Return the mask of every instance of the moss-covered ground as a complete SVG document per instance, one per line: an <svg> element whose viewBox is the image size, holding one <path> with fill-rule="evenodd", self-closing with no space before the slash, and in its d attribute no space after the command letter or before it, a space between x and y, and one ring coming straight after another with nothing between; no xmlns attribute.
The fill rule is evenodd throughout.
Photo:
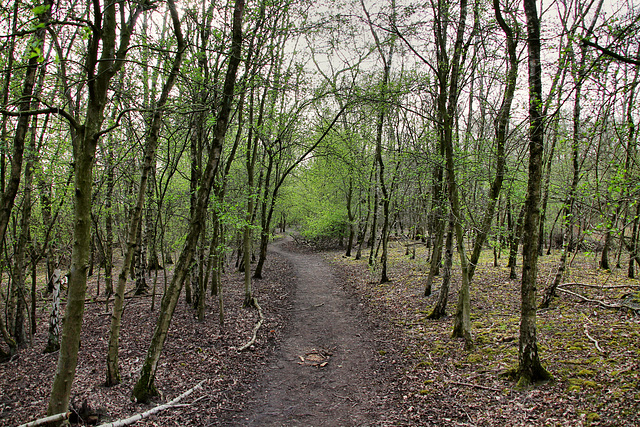
<svg viewBox="0 0 640 427"><path fill-rule="evenodd" d="M549 309L538 310L537 337L542 364L552 373L554 381L524 389L517 389L514 382L503 374L518 364L520 281L510 279L505 254L494 267L493 252L483 253L471 285L471 315L474 349L465 352L463 342L450 337L460 281L460 270L454 270L447 308L448 316L439 320L426 319L439 293L441 277L436 278L431 297L422 296L429 268L427 249L423 244L395 241L391 245L389 264L390 283L379 284L379 267L367 265L367 253L358 261L336 252L328 254L332 261L343 268L347 285L365 304L376 324L391 324L391 333L402 355L399 373L405 391L402 397L404 409L411 423L426 425L506 425L511 426L542 425L589 425L640 426L640 311L629 308L608 308L622 304L639 308L640 284L638 280L627 278L626 257L623 257L623 268L606 271L597 269L597 260L594 254L572 254L562 287L591 301L560 291ZM556 273L559 253L541 256L539 261L538 294L543 291ZM415 258L406 254L406 244L416 249Z"/></svg>

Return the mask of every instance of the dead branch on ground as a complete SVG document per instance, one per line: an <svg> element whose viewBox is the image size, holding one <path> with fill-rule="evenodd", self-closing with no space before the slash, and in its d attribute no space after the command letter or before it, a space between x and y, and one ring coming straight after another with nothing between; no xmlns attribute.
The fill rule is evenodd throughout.
<svg viewBox="0 0 640 427"><path fill-rule="evenodd" d="M160 405L142 413L136 414L128 418L121 420L116 421L109 423L102 424L98 427L122 427L127 426L156 413L169 408L176 406L177 402L178 402L188 396L196 390L200 388L205 381L205 379L193 387L166 404Z"/></svg>
<svg viewBox="0 0 640 427"><path fill-rule="evenodd" d="M19 427L34 427L65 420L68 419L71 413L69 412L65 412L53 415L43 418L18 426Z"/></svg>

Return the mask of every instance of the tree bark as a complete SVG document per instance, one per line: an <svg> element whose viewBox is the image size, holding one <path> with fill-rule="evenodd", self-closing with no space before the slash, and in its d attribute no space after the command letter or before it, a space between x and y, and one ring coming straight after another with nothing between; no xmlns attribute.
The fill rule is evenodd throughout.
<svg viewBox="0 0 640 427"><path fill-rule="evenodd" d="M428 317L430 319L438 319L444 317L446 314L446 306L447 306L451 275L453 256L453 247L454 219L453 215L451 213L449 217L447 236L445 246L445 256L443 272L442 283L439 292L437 301Z"/></svg>
<svg viewBox="0 0 640 427"><path fill-rule="evenodd" d="M104 119L104 113L110 81L122 67L127 53L132 32L138 17L146 5L139 4L132 10L128 22L117 24L116 4L110 3L101 12L97 6L94 25L101 31L95 32L88 41L87 59L85 66L89 96L83 125L76 125L77 136L73 138L74 179L75 199L73 229L73 244L66 310L63 323L57 369L53 382L47 413L51 415L67 411L69 403L70 394L77 363L87 283L87 266L90 244L93 169L97 142L102 133L101 129ZM116 47L116 34L120 35L120 46ZM101 58L97 59L101 48Z"/></svg>
<svg viewBox="0 0 640 427"><path fill-rule="evenodd" d="M496 18L507 38L508 69L503 100L495 123L496 141L496 173L488 195L488 203L481 226L477 233L469 265L469 282L473 277L482 249L490 229L503 182L506 162L505 151L505 146L512 102L514 97L517 79L518 66L517 45L518 34L513 34L512 30L504 20L501 12L499 0L492 0Z"/></svg>
<svg viewBox="0 0 640 427"><path fill-rule="evenodd" d="M21 94L17 104L19 113L13 140L13 151L11 157L9 178L7 184L2 176L3 191L0 197L0 243L4 240L11 213L19 187L21 176L25 141L29 126L31 115L26 114L31 108L37 72L40 65L41 52L34 50L43 48L46 31L46 27L51 17L53 4L53 0L44 0L43 5L45 9L37 16L39 23L44 25L34 31L32 39L27 48L26 57L29 58L25 72Z"/></svg>
<svg viewBox="0 0 640 427"><path fill-rule="evenodd" d="M179 17L173 0L168 0L168 4L173 23L177 44L177 52L173 62L171 71L166 81L152 117L149 133L145 143L144 158L136 202L131 215L128 232L127 249L119 276L114 301L108 343L106 385L112 386L120 383L119 360L119 340L127 274L131 264L136 244L140 239L139 233L141 229L142 213L147 186L150 175L155 163L157 146L164 113L164 109L180 69L185 48L185 44L181 30ZM136 280L136 292L140 289Z"/></svg>
<svg viewBox="0 0 640 427"><path fill-rule="evenodd" d="M511 225L510 238L510 247L508 265L510 269L510 279L513 280L517 279L517 275L516 271L518 250L520 245L520 241L522 237L524 220L526 209L526 205L523 204L518 215L516 222L510 221Z"/></svg>
<svg viewBox="0 0 640 427"><path fill-rule="evenodd" d="M540 203L541 176L544 132L544 119L541 114L542 98L542 72L540 58L541 43L540 38L540 24L535 0L523 0L527 23L528 65L529 73L529 118L530 122L529 133L529 169L527 189L526 211L524 222L523 265L521 285L521 313L519 347L518 386L523 387L536 382L549 379L550 375L541 365L538 352L536 325L536 298Z"/></svg>
<svg viewBox="0 0 640 427"><path fill-rule="evenodd" d="M185 245L176 265L174 275L162 298L160 315L138 380L132 392L132 398L140 402L146 402L153 396L158 394L154 382L159 358L166 338L178 297L196 247L200 232L204 226L205 216L211 190L218 165L226 132L234 94L234 88L238 66L241 59L242 29L242 21L244 6L244 0L236 0L233 15L231 54L224 83L222 99L207 163L198 192L196 209L191 219Z"/></svg>

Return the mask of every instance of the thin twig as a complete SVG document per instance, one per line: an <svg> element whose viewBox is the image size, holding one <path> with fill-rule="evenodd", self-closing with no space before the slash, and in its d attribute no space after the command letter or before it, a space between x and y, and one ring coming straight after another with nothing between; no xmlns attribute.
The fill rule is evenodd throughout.
<svg viewBox="0 0 640 427"><path fill-rule="evenodd" d="M470 387L497 392L502 392L502 390L490 387L479 385L480 384L467 383L452 381L448 381L449 384L451 384Z"/></svg>
<svg viewBox="0 0 640 427"><path fill-rule="evenodd" d="M589 333L586 324L584 324L584 332L588 339L594 343L596 348L600 353L605 354L606 354L606 352L602 350L602 349L599 345L598 341L593 338Z"/></svg>

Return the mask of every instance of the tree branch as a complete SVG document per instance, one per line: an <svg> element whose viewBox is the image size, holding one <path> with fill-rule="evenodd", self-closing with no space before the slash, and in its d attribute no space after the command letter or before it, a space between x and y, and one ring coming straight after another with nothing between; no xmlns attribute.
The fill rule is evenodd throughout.
<svg viewBox="0 0 640 427"><path fill-rule="evenodd" d="M76 121L74 117L62 108L58 107L50 107L42 109L23 111L0 110L0 114L11 117L30 116L45 114L57 114L61 116L68 121L71 126L77 130L81 130L81 125Z"/></svg>
<svg viewBox="0 0 640 427"><path fill-rule="evenodd" d="M594 48L602 52L603 54L613 58L624 63L633 65L640 66L640 59L635 59L624 56L617 53L613 51L609 48L601 46L596 43L586 39L587 38L582 38L583 45L589 46Z"/></svg>
<svg viewBox="0 0 640 427"><path fill-rule="evenodd" d="M42 418L28 423L23 424L17 427L35 427L68 419L70 415L70 411L61 413Z"/></svg>
<svg viewBox="0 0 640 427"><path fill-rule="evenodd" d="M156 413L169 408L176 406L177 402L178 402L188 396L196 390L202 387L202 385L205 381L204 379L195 386L189 390L180 395L171 401L165 404L157 406L153 408L142 413L137 414L125 419L116 421L109 423L102 424L98 427L121 427L129 425L148 417Z"/></svg>

